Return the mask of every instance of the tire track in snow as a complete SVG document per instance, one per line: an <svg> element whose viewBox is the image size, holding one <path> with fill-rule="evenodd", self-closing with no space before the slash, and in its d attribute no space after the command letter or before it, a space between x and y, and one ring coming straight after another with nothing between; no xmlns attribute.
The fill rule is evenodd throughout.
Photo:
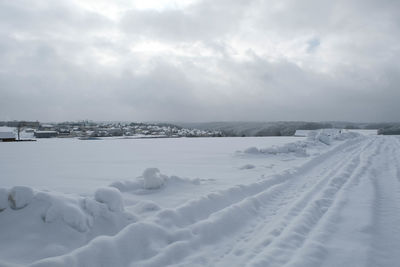
<svg viewBox="0 0 400 267"><path fill-rule="evenodd" d="M259 212L263 220L256 218L257 222L241 237L233 243L225 253L227 258L235 258L236 255L246 259L242 264L243 265L265 249L276 238L280 235L290 222L292 217L297 215L305 208L312 197L319 192L329 182L329 178L333 176L342 170L347 162L360 153L360 145L357 143L356 145L347 147L345 157L337 157L329 160L329 167L318 166L315 171L317 173L312 175L309 172L293 179L294 183L284 185L284 189L282 197L274 202L265 202L262 209ZM284 219L278 223L274 221L281 216L286 212ZM292 206L288 205L293 202L296 204Z"/></svg>
<svg viewBox="0 0 400 267"><path fill-rule="evenodd" d="M363 175L367 166L361 159L363 154L370 149L374 141L368 140L368 142L362 147L353 153L351 159L346 161L345 165L332 177L325 177L329 181L324 187L317 190L312 190L295 204L280 224L282 224L286 227L280 231L278 230L279 235L274 238L259 255L248 264L248 266L282 266L288 263L303 246L305 242L316 228L323 217L332 206L338 193L343 187L347 183L351 180L357 179L359 176ZM369 156L373 155L377 152L373 151Z"/></svg>
<svg viewBox="0 0 400 267"><path fill-rule="evenodd" d="M367 251L364 244L369 242L365 232L370 226L370 213L364 211L367 203L371 202L372 189L368 178L372 168L372 165L382 152L382 140L378 140L374 139L370 144L359 156L359 163L356 168L349 176L340 189L331 200L331 204L307 237L303 244L296 252L285 266L305 266L309 267L330 266L334 267L339 266L366 266Z"/></svg>
<svg viewBox="0 0 400 267"><path fill-rule="evenodd" d="M400 162L400 141L395 137L385 137L386 141L385 148L385 158L380 159L380 162L376 162L377 168L375 168L373 174L370 178L374 189L374 199L372 207L372 218L373 224L370 230L372 236L371 241L371 248L369 253L368 266L374 267L381 266L397 266L400 261L400 256L398 251L400 247L400 188L399 184ZM394 141L389 142L388 140Z"/></svg>

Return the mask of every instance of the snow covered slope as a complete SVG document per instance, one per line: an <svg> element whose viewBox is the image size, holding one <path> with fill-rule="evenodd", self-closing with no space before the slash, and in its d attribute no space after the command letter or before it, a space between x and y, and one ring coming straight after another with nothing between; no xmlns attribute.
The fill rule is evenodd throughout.
<svg viewBox="0 0 400 267"><path fill-rule="evenodd" d="M398 250L400 246L400 138L392 136L361 136L357 134L331 131L315 132L304 140L263 148L256 147L252 144L229 156L252 163L261 160L267 163L280 161L291 167L243 182L237 179L231 184L206 180L165 175L155 168L147 169L137 179L114 181L111 186L97 189L94 194L82 195L49 192L34 188L22 187L2 188L0 195L0 266L209 266L397 266L400 261ZM237 172L255 171L247 168L236 168ZM169 198L186 201L165 201ZM192 189L198 193L189 197Z"/></svg>

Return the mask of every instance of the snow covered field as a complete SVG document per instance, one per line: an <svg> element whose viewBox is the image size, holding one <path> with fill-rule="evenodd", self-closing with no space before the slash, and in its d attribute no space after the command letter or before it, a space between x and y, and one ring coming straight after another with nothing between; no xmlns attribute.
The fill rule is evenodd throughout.
<svg viewBox="0 0 400 267"><path fill-rule="evenodd" d="M397 266L400 259L398 252L400 245L400 138L395 136L379 136L328 130L310 133L310 137L138 139L117 139L85 141L73 139L53 139L30 142L0 144L0 266L272 266Z"/></svg>

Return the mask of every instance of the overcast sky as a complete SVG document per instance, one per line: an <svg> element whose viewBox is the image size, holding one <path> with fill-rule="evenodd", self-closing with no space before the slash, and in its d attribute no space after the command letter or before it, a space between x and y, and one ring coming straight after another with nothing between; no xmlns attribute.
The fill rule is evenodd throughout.
<svg viewBox="0 0 400 267"><path fill-rule="evenodd" d="M184 0L177 1L156 0L0 0L0 120L31 120L50 121L83 120L176 121L223 121L242 120L261 121L294 120L399 121L400 107L400 1L396 0Z"/></svg>

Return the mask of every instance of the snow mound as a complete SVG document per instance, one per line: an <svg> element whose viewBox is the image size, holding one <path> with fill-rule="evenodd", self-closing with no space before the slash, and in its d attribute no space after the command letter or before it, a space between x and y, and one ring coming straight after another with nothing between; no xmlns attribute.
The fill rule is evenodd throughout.
<svg viewBox="0 0 400 267"><path fill-rule="evenodd" d="M99 188L95 193L95 200L101 203L102 203L106 204L109 210L112 211L123 211L124 207L123 208L123 203L122 196L119 190L113 187L108 187L104 188Z"/></svg>
<svg viewBox="0 0 400 267"><path fill-rule="evenodd" d="M169 184L192 184L196 185L200 184L200 179L197 178L195 179L184 178L176 176L169 176L162 174L158 168L146 168L141 176L137 177L136 181L120 181L114 182L109 186L117 188L121 192L128 192L141 193L154 191L158 189L161 189L165 187Z"/></svg>
<svg viewBox="0 0 400 267"><path fill-rule="evenodd" d="M166 179L167 179L167 176L160 173L159 169L155 168L147 168L143 173L143 177L144 181L143 185L144 189L157 189L161 188L164 184Z"/></svg>
<svg viewBox="0 0 400 267"><path fill-rule="evenodd" d="M9 203L11 208L15 210L17 209L21 209L27 206L32 200L34 196L34 193L32 189L28 187L24 186L14 186L10 191L10 193L8 197Z"/></svg>

